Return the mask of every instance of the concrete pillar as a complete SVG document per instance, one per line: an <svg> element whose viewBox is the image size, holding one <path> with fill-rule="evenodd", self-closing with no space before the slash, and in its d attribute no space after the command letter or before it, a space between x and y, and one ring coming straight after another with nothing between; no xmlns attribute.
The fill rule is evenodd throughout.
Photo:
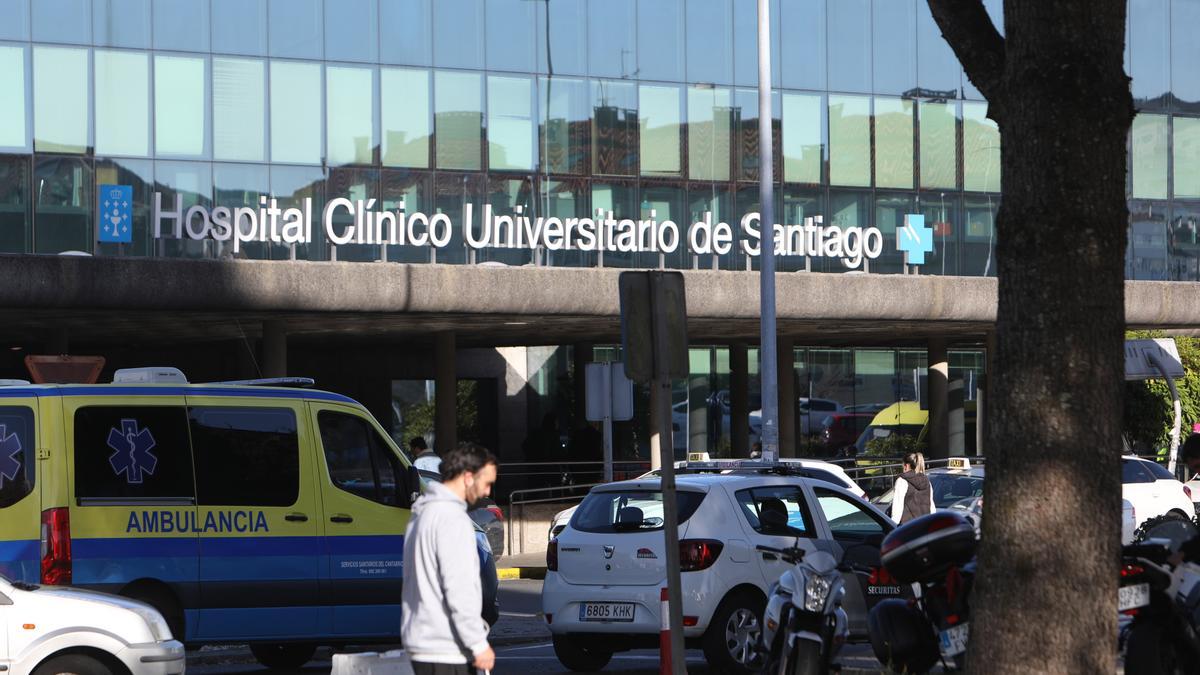
<svg viewBox="0 0 1200 675"><path fill-rule="evenodd" d="M261 345L262 357L262 377L287 377L287 341L286 322L279 320L268 320L263 323L263 337Z"/></svg>
<svg viewBox="0 0 1200 675"><path fill-rule="evenodd" d="M935 459L949 457L948 399L948 367L947 344L945 338L929 338L927 350L928 371L927 388L929 419L929 431L927 439L928 456Z"/></svg>
<svg viewBox="0 0 1200 675"><path fill-rule="evenodd" d="M573 367L572 382L574 401L573 409L572 432L587 426L586 411L586 366L594 361L594 352L593 343L576 343L572 349Z"/></svg>
<svg viewBox="0 0 1200 675"><path fill-rule="evenodd" d="M797 457L797 427L798 403L795 388L794 339L783 336L777 336L777 371L780 457Z"/></svg>
<svg viewBox="0 0 1200 675"><path fill-rule="evenodd" d="M960 377L949 382L948 393L948 454L952 457L967 455L966 450L964 404L964 380Z"/></svg>
<svg viewBox="0 0 1200 675"><path fill-rule="evenodd" d="M662 456L661 444L663 441L657 431L662 428L661 414L663 409L670 410L670 405L662 405L661 398L670 394L651 382L650 389L650 425L649 429L650 435L650 462L651 470L661 469L662 464L661 460Z"/></svg>
<svg viewBox="0 0 1200 675"><path fill-rule="evenodd" d="M456 334L451 331L438 333L435 337L435 429L434 450L439 453L447 452L457 445L456 431L457 425Z"/></svg>
<svg viewBox="0 0 1200 675"><path fill-rule="evenodd" d="M731 453L733 457L745 458L749 456L748 395L749 384L748 365L748 352L747 345L743 343L730 344L730 414Z"/></svg>

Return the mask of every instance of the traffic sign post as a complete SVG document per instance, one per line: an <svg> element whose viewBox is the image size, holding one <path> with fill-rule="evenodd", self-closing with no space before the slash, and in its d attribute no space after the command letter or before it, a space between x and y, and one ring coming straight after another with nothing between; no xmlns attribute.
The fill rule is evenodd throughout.
<svg viewBox="0 0 1200 675"><path fill-rule="evenodd" d="M658 407L655 417L659 423L652 428L660 451L667 583L670 649L663 657L669 656L670 673L681 675L686 673L683 636L678 517L670 409L672 377L687 377L688 369L684 281L681 272L624 272L619 277L622 341L626 373L631 380L650 383L659 395L650 397Z"/></svg>
<svg viewBox="0 0 1200 675"><path fill-rule="evenodd" d="M602 421L603 437L603 481L609 482L613 481L613 458L612 421L629 421L633 416L633 403L632 382L624 375L624 364L620 362L612 363L587 363L585 372L586 388L586 416L589 421Z"/></svg>

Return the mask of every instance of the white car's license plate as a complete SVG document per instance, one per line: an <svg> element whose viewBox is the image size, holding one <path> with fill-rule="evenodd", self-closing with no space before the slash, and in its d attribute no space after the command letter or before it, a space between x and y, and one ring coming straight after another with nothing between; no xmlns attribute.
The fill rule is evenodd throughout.
<svg viewBox="0 0 1200 675"><path fill-rule="evenodd" d="M580 621L605 621L630 622L634 621L635 607L634 603L615 603L587 602L580 605Z"/></svg>
<svg viewBox="0 0 1200 675"><path fill-rule="evenodd" d="M1118 611L1124 611L1145 606L1150 603L1149 583L1142 583L1129 586L1121 587L1119 589Z"/></svg>
<svg viewBox="0 0 1200 675"><path fill-rule="evenodd" d="M940 650L943 657L950 658L960 654L966 651L969 634L969 623L964 623L952 627L940 632Z"/></svg>

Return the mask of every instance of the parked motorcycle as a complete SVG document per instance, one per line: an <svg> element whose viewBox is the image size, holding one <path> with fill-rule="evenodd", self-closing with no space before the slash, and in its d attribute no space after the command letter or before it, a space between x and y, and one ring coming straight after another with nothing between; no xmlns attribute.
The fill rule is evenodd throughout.
<svg viewBox="0 0 1200 675"><path fill-rule="evenodd" d="M812 675L828 672L831 664L848 637L849 630L847 616L842 606L845 590L842 573L869 572L866 568L847 563L839 564L830 553L823 551L807 552L799 545L783 549L759 545L757 551L774 554L793 566L771 585L764 613L760 647L766 667L763 672L772 675ZM774 514L763 514L766 526Z"/></svg>
<svg viewBox="0 0 1200 675"><path fill-rule="evenodd" d="M884 567L898 582L919 585L920 596L912 600L892 599L881 601L870 612L868 624L873 651L879 661L898 672L913 673L927 672L940 661L948 668L961 668L964 662L969 633L969 600L975 574L976 529L973 522L962 511L938 511L913 520L897 528L883 540L881 558Z"/></svg>
<svg viewBox="0 0 1200 675"><path fill-rule="evenodd" d="M1172 568L1168 560L1172 552L1169 539L1149 539L1144 542L1123 547L1120 575L1118 608L1125 617L1133 617L1122 635L1126 674L1131 675L1163 675L1194 672L1195 664L1200 663L1200 635L1197 630L1200 625L1200 566L1188 561Z"/></svg>

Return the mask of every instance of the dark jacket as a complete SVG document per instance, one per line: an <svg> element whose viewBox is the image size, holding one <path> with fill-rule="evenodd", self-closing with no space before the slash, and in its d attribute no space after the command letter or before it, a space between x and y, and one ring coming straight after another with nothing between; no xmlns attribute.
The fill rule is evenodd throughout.
<svg viewBox="0 0 1200 675"><path fill-rule="evenodd" d="M925 474L909 471L901 474L900 478L908 483L904 498L903 510L900 522L905 523L920 516L930 513L932 498L930 481Z"/></svg>

